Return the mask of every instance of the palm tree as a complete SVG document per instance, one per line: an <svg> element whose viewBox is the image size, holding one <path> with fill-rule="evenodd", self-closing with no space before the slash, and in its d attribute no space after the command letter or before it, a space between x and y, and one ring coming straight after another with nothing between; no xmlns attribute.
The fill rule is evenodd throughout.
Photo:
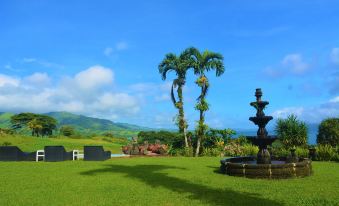
<svg viewBox="0 0 339 206"><path fill-rule="evenodd" d="M209 83L208 79L205 75L205 73L211 70L215 70L217 77L223 74L224 72L223 56L221 54L213 52L206 50L202 53L197 49L192 47L185 50L184 53L185 56L189 56L189 62L190 66L194 68L194 73L199 76L195 83L201 88L201 94L197 99L197 103L195 107L196 110L199 110L200 114L198 124L196 129L196 133L198 138L197 142L196 155L197 157L199 155L201 142L203 140L208 127L205 123L205 112L209 109L209 105L205 98L207 94L209 87Z"/></svg>
<svg viewBox="0 0 339 206"><path fill-rule="evenodd" d="M177 120L177 124L179 128L179 132L184 135L185 143L185 147L188 148L189 146L187 138L187 129L188 125L184 115L184 110L183 93L182 91L186 81L186 72L190 67L186 57L183 52L179 57L172 53L168 53L159 65L159 72L161 75L163 80L166 80L167 74L168 72L172 71L176 73L177 78L173 80L171 91L171 99L174 105L178 110ZM174 92L175 89L177 89L178 101L176 98Z"/></svg>

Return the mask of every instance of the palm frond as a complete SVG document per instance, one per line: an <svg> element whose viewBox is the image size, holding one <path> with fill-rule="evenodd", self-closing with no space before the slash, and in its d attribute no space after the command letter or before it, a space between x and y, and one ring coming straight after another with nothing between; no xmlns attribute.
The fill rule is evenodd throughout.
<svg viewBox="0 0 339 206"><path fill-rule="evenodd" d="M175 71L176 71L177 65L176 67L177 62L177 58L178 59L176 55L172 53L169 53L165 55L165 57L159 65L158 68L163 80L165 80L168 72L172 70Z"/></svg>

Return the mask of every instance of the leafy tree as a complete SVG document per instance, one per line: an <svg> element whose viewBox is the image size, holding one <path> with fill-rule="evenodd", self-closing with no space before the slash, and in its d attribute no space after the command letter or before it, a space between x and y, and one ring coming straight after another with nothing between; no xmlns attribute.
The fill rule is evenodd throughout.
<svg viewBox="0 0 339 206"><path fill-rule="evenodd" d="M33 119L27 123L27 125L32 131L32 136L37 136L38 138L41 133L43 126L42 128L41 122L36 119L38 118L35 118Z"/></svg>
<svg viewBox="0 0 339 206"><path fill-rule="evenodd" d="M338 145L339 145L339 118L330 118L323 120L319 126L318 130L317 139L317 143L320 144L328 144L334 147Z"/></svg>
<svg viewBox="0 0 339 206"><path fill-rule="evenodd" d="M12 128L15 129L19 129L25 126L36 117L36 114L30 113L22 113L15 115L11 116L11 120Z"/></svg>
<svg viewBox="0 0 339 206"><path fill-rule="evenodd" d="M167 76L167 73L172 71L176 73L177 78L173 80L171 91L171 98L174 105L178 110L177 120L177 124L179 128L179 132L184 136L185 143L185 147L189 147L187 136L187 129L188 125L185 119L184 110L183 91L182 91L186 81L186 75L187 71L190 67L187 56L183 53L178 56L172 53L168 53L159 65L159 72L161 75L163 80L166 80ZM174 89L177 88L178 101L174 94Z"/></svg>
<svg viewBox="0 0 339 206"><path fill-rule="evenodd" d="M56 129L57 121L53 118L46 115L43 115L31 113L19 113L21 114L13 115L11 118L12 129L19 129L25 127L27 127L32 130L32 136L48 136L52 135L54 129L55 130Z"/></svg>
<svg viewBox="0 0 339 206"><path fill-rule="evenodd" d="M206 138L204 141L204 147L209 147L214 146L216 142L223 142L223 144L227 144L231 139L232 135L235 135L236 133L234 130L230 129L214 129L210 128L206 133Z"/></svg>
<svg viewBox="0 0 339 206"><path fill-rule="evenodd" d="M73 126L69 125L63 125L60 129L60 133L65 136L70 137L68 136L73 136L75 134L75 130Z"/></svg>
<svg viewBox="0 0 339 206"><path fill-rule="evenodd" d="M297 116L293 115L289 115L286 119L278 119L276 124L275 129L276 132L278 137L284 146L286 148L290 148L296 146L306 146L307 142L307 127L305 123L297 119Z"/></svg>
<svg viewBox="0 0 339 206"><path fill-rule="evenodd" d="M197 138L198 136L195 156L199 156L201 142L204 138L208 127L205 123L205 112L209 109L209 105L205 98L207 94L209 87L209 83L208 79L205 74L207 72L211 70L215 70L217 77L223 74L224 72L223 56L219 53L211 52L207 50L201 53L198 49L192 47L184 50L184 55L190 57L188 63L189 61L190 66L194 69L194 73L199 76L195 83L201 88L201 94L197 99L197 103L195 107L196 110L199 110L200 116L199 114L199 119L198 124L196 128Z"/></svg>

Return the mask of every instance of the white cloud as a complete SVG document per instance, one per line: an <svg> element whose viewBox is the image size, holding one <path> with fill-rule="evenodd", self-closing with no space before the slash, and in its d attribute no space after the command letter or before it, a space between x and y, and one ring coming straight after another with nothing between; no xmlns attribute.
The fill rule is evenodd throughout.
<svg viewBox="0 0 339 206"><path fill-rule="evenodd" d="M169 125L173 125L175 121L175 115L173 114L161 112L162 113L155 114L153 121L154 126L157 128L168 128Z"/></svg>
<svg viewBox="0 0 339 206"><path fill-rule="evenodd" d="M304 74L308 69L309 71L310 65L304 62L302 58L301 54L290 54L285 56L282 62L282 65L286 68L291 72L294 74Z"/></svg>
<svg viewBox="0 0 339 206"><path fill-rule="evenodd" d="M339 96L337 96L333 98L328 102L333 103L339 103Z"/></svg>
<svg viewBox="0 0 339 206"><path fill-rule="evenodd" d="M25 80L29 83L42 85L40 84L49 84L51 80L47 74L48 73L42 73L36 72L38 73L35 73L25 78Z"/></svg>
<svg viewBox="0 0 339 206"><path fill-rule="evenodd" d="M34 58L23 58L23 61L27 63L35 62L38 61Z"/></svg>
<svg viewBox="0 0 339 206"><path fill-rule="evenodd" d="M274 111L271 115L275 118L285 118L289 115L293 114L297 116L304 121L312 123L318 123L324 119L326 118L333 117L338 117L339 115L339 98L338 96L322 104L311 107L290 107L284 108Z"/></svg>
<svg viewBox="0 0 339 206"><path fill-rule="evenodd" d="M26 58L28 57L24 58L21 60L25 63L33 64L37 64L44 67L51 68L55 68L60 69L64 68L64 65L59 64L52 62L48 61L35 58Z"/></svg>
<svg viewBox="0 0 339 206"><path fill-rule="evenodd" d="M169 94L164 94L166 93L162 94L159 96L155 96L155 101L159 102L164 101L169 101L171 99Z"/></svg>
<svg viewBox="0 0 339 206"><path fill-rule="evenodd" d="M333 48L330 54L331 61L335 64L339 65L339 48Z"/></svg>
<svg viewBox="0 0 339 206"><path fill-rule="evenodd" d="M0 87L2 86L9 85L14 86L18 86L20 82L20 80L16 78L1 74L0 75Z"/></svg>
<svg viewBox="0 0 339 206"><path fill-rule="evenodd" d="M301 75L305 74L310 70L311 66L310 64L305 62L303 59L301 54L294 53L296 54L289 54L284 57L280 63L274 66L269 66L262 70L262 73L266 76L270 78L274 78L274 79L289 75L292 76Z"/></svg>
<svg viewBox="0 0 339 206"><path fill-rule="evenodd" d="M116 44L113 48L109 46L104 49L103 54L108 57L110 57L115 53L116 53L120 51L127 50L128 48L128 44L126 42L122 41L117 43Z"/></svg>
<svg viewBox="0 0 339 206"><path fill-rule="evenodd" d="M171 89L172 83L173 82L167 81L166 82L160 83L159 84L153 83L139 83L131 85L129 87L132 91L142 93L153 95L159 95L160 91L161 92L169 93Z"/></svg>
<svg viewBox="0 0 339 206"><path fill-rule="evenodd" d="M89 68L88 69L78 73L75 77L74 79L76 83L80 88L85 89L90 89L102 86L111 84L113 83L114 75L113 71L107 68L97 65Z"/></svg>
<svg viewBox="0 0 339 206"><path fill-rule="evenodd" d="M305 109L302 107L286 107L288 108L284 108L274 111L271 115L275 118L286 118L290 115L293 114L297 116L301 116L301 115L304 111Z"/></svg>
<svg viewBox="0 0 339 206"><path fill-rule="evenodd" d="M125 93L113 91L112 88L106 86L113 84L114 74L111 69L97 65L80 72L72 77L68 77L61 81L56 82L55 86L40 84L51 80L46 73L36 73L21 79L0 74L0 105L1 111L18 112L36 112L40 113L54 111L65 111L104 118L124 118L136 114L140 109L139 99L135 96Z"/></svg>
<svg viewBox="0 0 339 206"><path fill-rule="evenodd" d="M263 70L263 73L267 76L274 78L277 78L283 76L283 72L281 70L270 67L267 67L267 68Z"/></svg>

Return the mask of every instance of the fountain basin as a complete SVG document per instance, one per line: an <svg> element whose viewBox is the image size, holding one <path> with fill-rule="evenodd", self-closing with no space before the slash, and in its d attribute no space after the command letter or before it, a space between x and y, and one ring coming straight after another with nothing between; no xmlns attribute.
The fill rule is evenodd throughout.
<svg viewBox="0 0 339 206"><path fill-rule="evenodd" d="M271 157L271 164L256 164L256 157L252 156L247 156L245 157L238 157L228 158L220 161L221 164L220 169L222 173L232 176L238 176L250 178L280 179L300 177L310 176L312 173L312 168L311 161L307 158L299 158L298 162L292 163L287 162L285 157Z"/></svg>

